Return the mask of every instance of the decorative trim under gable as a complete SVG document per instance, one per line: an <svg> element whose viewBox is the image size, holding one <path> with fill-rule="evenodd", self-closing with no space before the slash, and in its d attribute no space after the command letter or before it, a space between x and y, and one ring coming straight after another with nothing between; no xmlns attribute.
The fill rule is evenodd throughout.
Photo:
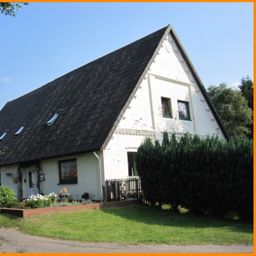
<svg viewBox="0 0 256 256"><path fill-rule="evenodd" d="M141 136L152 137L152 139L155 135L155 132L153 131L144 130L132 129L127 129L117 128L115 132L116 134L129 135Z"/></svg>

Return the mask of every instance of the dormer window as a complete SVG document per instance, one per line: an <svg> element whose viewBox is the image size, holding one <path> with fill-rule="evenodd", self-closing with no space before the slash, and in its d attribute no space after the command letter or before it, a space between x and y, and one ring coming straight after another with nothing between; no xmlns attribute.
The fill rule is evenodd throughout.
<svg viewBox="0 0 256 256"><path fill-rule="evenodd" d="M57 111L47 122L48 127L49 126L55 123L55 122L59 116L61 112L61 110Z"/></svg>
<svg viewBox="0 0 256 256"><path fill-rule="evenodd" d="M0 140L4 140L2 139L8 134L5 132L0 136Z"/></svg>
<svg viewBox="0 0 256 256"><path fill-rule="evenodd" d="M21 126L15 133L15 135L17 135L22 134L20 133L24 130L24 126Z"/></svg>

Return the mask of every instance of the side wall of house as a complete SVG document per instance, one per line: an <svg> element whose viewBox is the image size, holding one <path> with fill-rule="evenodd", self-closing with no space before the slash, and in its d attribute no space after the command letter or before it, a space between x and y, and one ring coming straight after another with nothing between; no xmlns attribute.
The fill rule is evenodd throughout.
<svg viewBox="0 0 256 256"><path fill-rule="evenodd" d="M102 153L97 152L99 159L92 153L70 156L60 158L56 158L45 160L40 161L40 174L44 175L45 180L40 182L40 193L48 194L49 193L54 192L58 195L65 187L75 200L82 200L81 196L86 192L90 194L89 195L91 200L101 200L101 190L100 165L103 166L102 161ZM60 184L59 173L59 161L66 160L77 159L77 172L78 184ZM12 188L15 192L18 197L18 165L9 165L11 166L0 167L1 181L1 185L3 185ZM22 169L23 175L22 181L23 195L23 199L30 195L28 193L29 188L28 175L28 171L33 170L35 165L32 165ZM102 181L104 178L102 175Z"/></svg>
<svg viewBox="0 0 256 256"><path fill-rule="evenodd" d="M18 196L18 166L16 165L12 165L8 166L0 167L0 184L5 186L9 187L14 190L17 196Z"/></svg>
<svg viewBox="0 0 256 256"><path fill-rule="evenodd" d="M164 131L180 134L185 133L197 134L203 137L209 135L216 135L223 139L225 139L205 99L171 36L172 35L168 35L163 42L150 67L124 114L107 146L104 151L104 167L106 179L119 178L124 178L128 176L128 163L127 152L136 152L141 143L148 137L160 140ZM185 101L189 103L189 109L191 120L187 121L179 119L178 105L177 100ZM172 118L163 118L162 109L161 97L170 98L172 113Z"/></svg>
<svg viewBox="0 0 256 256"><path fill-rule="evenodd" d="M75 200L79 200L85 192L89 193L91 200L99 200L101 199L99 169L99 161L93 153L85 154L61 158L57 158L46 160L41 161L40 165L41 169L41 173L44 173L45 181L41 182L40 186L41 188L41 192L46 194L52 192L59 194L65 187ZM78 184L59 184L59 160L77 159L77 170Z"/></svg>

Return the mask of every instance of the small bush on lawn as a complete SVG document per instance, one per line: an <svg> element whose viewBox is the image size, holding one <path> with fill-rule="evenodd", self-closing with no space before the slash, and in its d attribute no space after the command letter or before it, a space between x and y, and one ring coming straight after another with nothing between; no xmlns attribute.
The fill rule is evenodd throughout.
<svg viewBox="0 0 256 256"><path fill-rule="evenodd" d="M25 208L43 208L51 206L55 204L57 200L57 196L55 193L51 193L49 194L44 196L39 194L35 195L32 195L28 198L24 200L24 204Z"/></svg>
<svg viewBox="0 0 256 256"><path fill-rule="evenodd" d="M15 192L10 188L4 186L0 186L0 207L4 207L8 208L17 207L18 203Z"/></svg>

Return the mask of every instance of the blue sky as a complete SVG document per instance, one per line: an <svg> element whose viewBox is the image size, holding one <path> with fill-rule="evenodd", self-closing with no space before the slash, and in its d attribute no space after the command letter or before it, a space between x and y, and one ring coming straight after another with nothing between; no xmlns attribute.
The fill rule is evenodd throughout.
<svg viewBox="0 0 256 256"><path fill-rule="evenodd" d="M242 77L248 75L252 78L253 54L253 10L252 3L103 3L31 3L27 6L23 7L15 18L1 15L0 20L1 29L0 42L1 55L0 60L0 110L5 103L41 86L50 81L94 59L123 46L160 28L169 24L173 26L206 87L210 85L217 85L221 82L225 82L232 86L237 85Z"/></svg>

